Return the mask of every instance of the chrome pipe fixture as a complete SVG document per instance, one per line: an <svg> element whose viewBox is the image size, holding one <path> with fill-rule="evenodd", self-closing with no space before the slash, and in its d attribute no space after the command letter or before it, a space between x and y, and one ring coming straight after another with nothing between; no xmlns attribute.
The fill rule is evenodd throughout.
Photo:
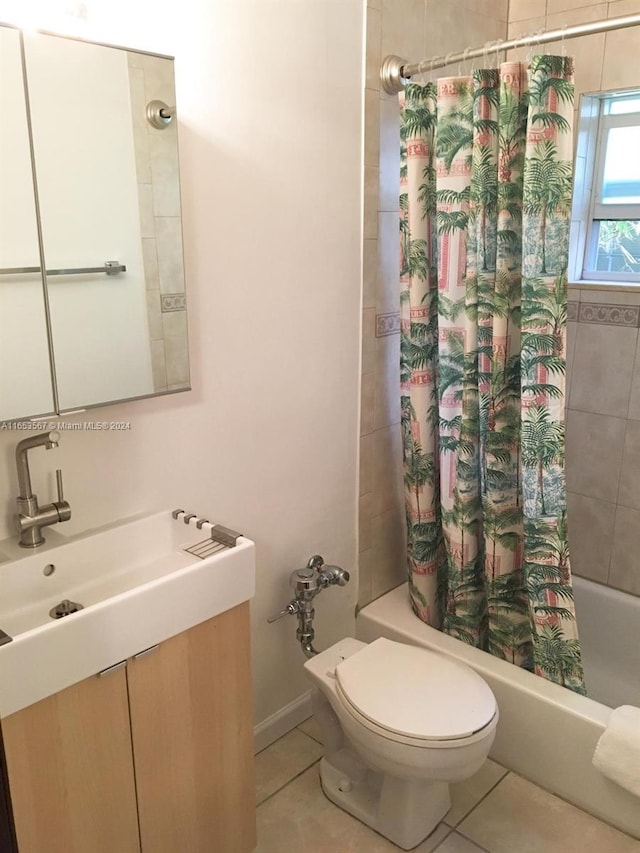
<svg viewBox="0 0 640 853"><path fill-rule="evenodd" d="M20 441L16 447L16 462L19 491L17 502L18 511L15 517L17 529L20 535L19 546L27 548L34 548L45 543L41 528L71 519L71 509L69 503L64 499L62 477L62 472L59 468L56 473L58 500L42 507L38 505L37 497L32 490L28 458L28 451L37 447L44 446L47 450L58 447L60 436L58 432L52 431L34 435Z"/></svg>
<svg viewBox="0 0 640 853"><path fill-rule="evenodd" d="M162 101L158 100L152 100L147 104L146 111L146 117L148 122L155 128L162 130L169 126L172 122L175 116L175 107L171 107Z"/></svg>
<svg viewBox="0 0 640 853"><path fill-rule="evenodd" d="M637 26L640 26L640 14L633 15L571 26L532 34L509 40L497 40L481 47L471 48L458 52L423 60L417 63L410 63L397 56L387 56L382 63L380 74L382 88L389 94L397 94L413 76L434 70L452 64L479 58L502 51L569 39Z"/></svg>
<svg viewBox="0 0 640 853"><path fill-rule="evenodd" d="M309 560L306 567L291 572L289 584L295 590L295 596L283 610L268 619L268 623L272 623L287 615L297 615L298 625L296 636L306 657L310 658L316 655L317 651L313 645L315 634L313 623L315 612L312 601L319 592L331 585L345 586L350 578L349 572L337 566L326 565L321 555L314 555Z"/></svg>

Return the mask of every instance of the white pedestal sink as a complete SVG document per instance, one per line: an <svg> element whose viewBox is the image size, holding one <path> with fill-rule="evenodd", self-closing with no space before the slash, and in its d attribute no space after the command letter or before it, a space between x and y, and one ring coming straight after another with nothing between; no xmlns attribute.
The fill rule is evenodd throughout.
<svg viewBox="0 0 640 853"><path fill-rule="evenodd" d="M209 532L173 518L170 510L154 514L139 516L67 540L48 532L48 545L26 554L8 542L0 543L4 561L0 561L0 628L13 639L0 647L0 718L13 713L251 598L255 589L255 543L241 536L234 547L224 548L203 559L185 550L209 538ZM65 598L83 605L83 609L57 620L48 612Z"/></svg>

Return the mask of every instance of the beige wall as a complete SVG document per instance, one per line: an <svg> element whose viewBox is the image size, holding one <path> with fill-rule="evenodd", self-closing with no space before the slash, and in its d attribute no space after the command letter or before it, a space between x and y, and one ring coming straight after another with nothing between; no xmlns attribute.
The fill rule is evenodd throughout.
<svg viewBox="0 0 640 853"><path fill-rule="evenodd" d="M269 626L265 620L290 600L289 573L316 553L350 570L356 567L357 448L360 339L363 9L361 0L186 0L178 5L172 0L92 0L84 37L175 56L186 273L193 391L91 411L73 420L131 421L130 431L63 433L59 450L32 453L33 487L43 503L54 495L56 466L64 470L65 492L75 515L60 533L83 530L135 512L182 506L244 532L257 542L256 594L251 603L256 722L261 722L308 693L293 618ZM324 647L353 632L357 573L348 587L325 590L316 605L318 645ZM11 519L17 494L14 449L23 434L0 430L0 538L14 535Z"/></svg>
<svg viewBox="0 0 640 853"><path fill-rule="evenodd" d="M570 290L568 345L567 481L569 508L569 530L573 572L640 596L640 554L637 547L640 523L640 288L575 287ZM640 86L640 30L632 28L546 46L545 51L563 50L576 58L576 114L581 94ZM640 13L640 0L589 3L585 0L510 0L509 37L514 38L524 33Z"/></svg>
<svg viewBox="0 0 640 853"><path fill-rule="evenodd" d="M406 543L400 436L398 232L399 144L399 118L397 98L380 91L378 75L381 59L393 53L413 62L506 37L508 0L369 0L367 9L366 50L364 242L364 267L360 473L360 579L359 602L361 606L406 580ZM457 73L457 65L440 73Z"/></svg>

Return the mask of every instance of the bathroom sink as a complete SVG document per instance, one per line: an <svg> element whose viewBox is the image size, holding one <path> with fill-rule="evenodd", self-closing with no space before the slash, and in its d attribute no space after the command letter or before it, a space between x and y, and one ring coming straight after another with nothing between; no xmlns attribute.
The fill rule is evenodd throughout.
<svg viewBox="0 0 640 853"><path fill-rule="evenodd" d="M0 718L10 714L129 657L253 597L255 576L255 545L241 536L233 548L211 543L209 531L173 518L171 510L149 515L139 516L68 539L46 536L56 543L21 556L1 543L9 558L0 564L0 629L13 638L0 648ZM56 620L49 612L65 599L82 605L82 609ZM204 556L185 550L191 548Z"/></svg>

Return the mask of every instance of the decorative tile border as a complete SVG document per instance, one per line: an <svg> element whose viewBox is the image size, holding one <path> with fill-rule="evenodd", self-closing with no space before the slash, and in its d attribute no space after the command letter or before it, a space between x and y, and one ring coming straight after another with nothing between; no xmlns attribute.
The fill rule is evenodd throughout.
<svg viewBox="0 0 640 853"><path fill-rule="evenodd" d="M161 294L161 309L162 313L166 313L186 309L186 295L183 293L176 293L172 294Z"/></svg>
<svg viewBox="0 0 640 853"><path fill-rule="evenodd" d="M577 302L569 301L567 307L567 321L578 321L578 313L579 303Z"/></svg>
<svg viewBox="0 0 640 853"><path fill-rule="evenodd" d="M381 337L399 333L400 329L400 314L399 313L380 314L376 315L376 337Z"/></svg>
<svg viewBox="0 0 640 853"><path fill-rule="evenodd" d="M578 322L587 323L603 324L637 328L640 324L640 306L620 305L614 305L598 303L581 303L579 305L579 311Z"/></svg>

